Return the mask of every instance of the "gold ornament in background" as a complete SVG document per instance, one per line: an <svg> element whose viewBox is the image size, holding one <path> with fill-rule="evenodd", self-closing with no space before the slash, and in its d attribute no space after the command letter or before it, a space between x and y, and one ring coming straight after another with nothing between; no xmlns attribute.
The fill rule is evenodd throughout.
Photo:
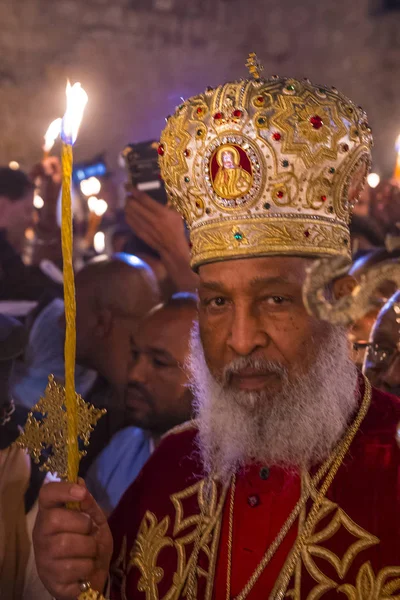
<svg viewBox="0 0 400 600"><path fill-rule="evenodd" d="M250 53L248 59L246 63L246 67L248 68L250 73L256 81L260 79L260 74L263 70L263 66L262 65L258 59L256 53Z"/></svg>
<svg viewBox="0 0 400 600"><path fill-rule="evenodd" d="M322 259L314 262L308 269L306 280L303 289L303 302L309 314L317 318L331 323L335 325L347 326L357 321L376 307L375 291L385 283L390 282L400 288L400 261L390 259L372 266L365 274L361 276L359 284L353 289L352 293L337 299L332 298L332 294L329 285L335 280L347 275L349 267L347 260L342 257L335 257L331 259Z"/></svg>
<svg viewBox="0 0 400 600"><path fill-rule="evenodd" d="M247 64L254 78L228 83L184 101L167 121L158 148L160 167L170 202L184 217L190 229L192 248L192 267L196 269L204 263L233 258L276 255L296 255L322 258L333 256L351 257L349 223L353 206L361 191L370 166L372 136L365 112L334 88L314 85L310 81L280 77L260 78L261 69L255 54L251 54Z"/></svg>
<svg viewBox="0 0 400 600"><path fill-rule="evenodd" d="M400 250L400 235L398 235L388 234L385 239L385 246L388 252L392 252L396 250Z"/></svg>
<svg viewBox="0 0 400 600"><path fill-rule="evenodd" d="M54 380L54 376L50 375L45 393L29 414L23 432L16 441L16 445L22 448L26 448L35 462L39 464L41 456L44 451L49 451L49 455L40 469L57 474L61 479L68 479L68 462L67 431L68 427L65 403L65 388ZM93 405L86 403L80 395L76 394L78 438L82 440L84 445L88 447L90 435L101 416L105 414L105 410L96 409ZM87 453L82 449L79 453L79 459ZM43 418L37 419L33 413L40 413Z"/></svg>

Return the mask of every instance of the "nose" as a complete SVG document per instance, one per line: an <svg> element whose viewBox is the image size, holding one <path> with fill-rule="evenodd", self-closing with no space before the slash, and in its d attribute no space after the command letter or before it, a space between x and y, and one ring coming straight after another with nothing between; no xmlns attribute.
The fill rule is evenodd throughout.
<svg viewBox="0 0 400 600"><path fill-rule="evenodd" d="M232 351L239 356L248 356L256 350L267 346L270 339L268 335L263 329L259 318L246 306L237 306L234 311L228 340L228 344Z"/></svg>
<svg viewBox="0 0 400 600"><path fill-rule="evenodd" d="M135 382L143 384L147 383L148 379L148 362L145 355L139 355L131 364L129 368L129 372L128 376L129 382Z"/></svg>
<svg viewBox="0 0 400 600"><path fill-rule="evenodd" d="M387 388L392 389L400 387L400 353L397 353L391 362L388 368L384 374L382 378L383 383L385 384Z"/></svg>

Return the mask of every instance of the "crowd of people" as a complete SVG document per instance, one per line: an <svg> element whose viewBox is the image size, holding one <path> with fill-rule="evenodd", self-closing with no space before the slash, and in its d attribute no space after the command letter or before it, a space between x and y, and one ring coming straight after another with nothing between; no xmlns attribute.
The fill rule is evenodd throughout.
<svg viewBox="0 0 400 600"><path fill-rule="evenodd" d="M392 280L376 287L370 310L346 329L347 341L332 326L306 317L301 304L302 251L284 252L220 253L224 242L209 238L215 256L192 267L199 245L191 245L182 216L173 206L160 204L147 193L128 184L123 220L118 213L108 218L106 251L97 254L91 243L83 252L78 230L75 241L76 301L76 390L95 407L108 410L95 429L80 468L81 486L57 483L14 444L29 413L45 392L50 373L63 383L65 330L60 226L56 214L61 185L60 162L53 156L35 166L30 174L6 166L0 169L0 596L6 600L69 600L92 588L110 598L212 598L237 597L250 581L249 598L269 597L292 546L296 549L296 533L291 523L277 553L255 579L252 574L267 547L272 547L289 512L298 499L301 480L293 467L309 467L311 478L345 432L359 405L345 398L338 385L362 402L355 391L363 373L376 389L400 397L400 293ZM364 187L350 224L352 263L349 273L359 286L372 266L400 261L400 185L389 179L374 188ZM234 184L245 194L252 181L245 166L230 179L244 150L230 142L231 163L219 168L215 194L235 197ZM399 536L398 501L389 506L399 482L395 480L384 509L376 504L374 511L393 514L393 521L365 538L372 547L378 537L390 546L390 528ZM340 490L347 488L356 468L367 474L360 443L353 448L354 466L349 461L331 502L349 504ZM380 409L378 395L364 424L371 437L387 413L398 414L385 395ZM372 568L371 590L376 569L384 569L389 552L386 546ZM258 405L265 385L270 391L270 413ZM83 503L80 515L61 507L73 499ZM387 438L386 466L398 464ZM205 475L218 477L224 491L220 493L212 482L207 488ZM111 580L108 572L113 548L105 518L109 516L114 545ZM160 509L164 497L170 498L178 513ZM217 535L209 525L225 506ZM219 537L231 543L219 551L218 563L213 563ZM267 334L258 324L276 310ZM191 544L194 565L179 555ZM294 307L287 317L281 306L288 296ZM260 529L255 544L249 539L249 526ZM399 550L390 558L399 578ZM36 567L31 534L36 518ZM200 441L194 441L193 417L197 417ZM237 242L248 239L239 226L234 233ZM39 192L44 206L35 209L32 201ZM194 512L192 494L199 498L200 513ZM226 571L231 573L230 594L225 589ZM241 513L232 514L235 492ZM263 98L260 92L253 104L261 110ZM352 595L348 598L382 598L378 595ZM194 105L205 112L207 99ZM370 520L361 518L364 529L370 530ZM239 541L232 551L232 534ZM172 546L179 557L167 555ZM356 524L348 531L359 536ZM157 563L160 551L168 557ZM76 554L67 550L76 543ZM235 123L242 117L236 109ZM312 338L315 354L308 347Z"/></svg>

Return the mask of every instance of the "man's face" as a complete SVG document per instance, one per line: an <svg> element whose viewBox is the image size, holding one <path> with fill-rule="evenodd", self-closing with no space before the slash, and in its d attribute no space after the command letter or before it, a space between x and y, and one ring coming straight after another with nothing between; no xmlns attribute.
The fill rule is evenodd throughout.
<svg viewBox="0 0 400 600"><path fill-rule="evenodd" d="M373 330L371 338L371 345L368 350L365 358L364 369L365 373L373 385L378 388L400 397L400 303L389 304L381 313Z"/></svg>
<svg viewBox="0 0 400 600"><path fill-rule="evenodd" d="M365 217L369 216L370 203L370 199L371 195L370 190L371 188L367 185L366 185L359 196L358 202L354 206L353 213L360 216Z"/></svg>
<svg viewBox="0 0 400 600"><path fill-rule="evenodd" d="M100 375L105 376L117 392L122 392L125 385L129 362L130 350L130 341L137 329L139 322L148 311L148 306L142 310L141 302L139 302L137 315L124 314L115 309L97 306L94 301L92 291L87 287L78 285L76 289L76 304L77 308L76 319L76 350L77 364L98 370ZM107 355L107 373L99 372L100 365L96 364L100 352Z"/></svg>
<svg viewBox="0 0 400 600"><path fill-rule="evenodd" d="M189 419L191 415L191 393L187 388L188 380L184 367L189 349L189 341L191 325L195 317L194 311L184 308L179 314L176 309L161 308L143 321L132 341L132 359L125 396L126 422L159 434Z"/></svg>
<svg viewBox="0 0 400 600"><path fill-rule="evenodd" d="M247 392L281 389L280 367L286 369L289 376L307 370L313 352L322 341L326 326L308 315L302 301L302 286L306 276L307 259L288 257L271 257L265 258L243 259L205 265L200 268L200 285L199 289L200 303L199 317L200 333L207 364L214 377L232 390ZM276 365L277 369L245 367L227 377L224 369L237 358L260 359L260 365L268 361Z"/></svg>
<svg viewBox="0 0 400 600"><path fill-rule="evenodd" d="M351 353L353 360L357 367L361 370L364 361L366 349L368 344L369 336L380 309L374 309L366 314L353 325L350 330L348 336L350 344Z"/></svg>
<svg viewBox="0 0 400 600"><path fill-rule="evenodd" d="M18 250L22 248L25 236L25 232L33 223L33 190L27 190L25 194L19 199L15 201L8 200L7 198L1 198L2 221L7 232L7 237L10 243Z"/></svg>
<svg viewBox="0 0 400 600"><path fill-rule="evenodd" d="M231 152L224 152L222 155L222 159L224 167L227 168L231 169L235 167L234 161Z"/></svg>

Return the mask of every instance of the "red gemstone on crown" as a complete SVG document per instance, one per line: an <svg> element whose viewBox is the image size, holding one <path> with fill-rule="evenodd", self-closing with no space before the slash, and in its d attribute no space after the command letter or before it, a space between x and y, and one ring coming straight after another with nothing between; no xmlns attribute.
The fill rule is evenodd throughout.
<svg viewBox="0 0 400 600"><path fill-rule="evenodd" d="M282 136L281 135L281 134L277 132L272 135L274 136L272 136L274 141L280 141Z"/></svg>
<svg viewBox="0 0 400 600"><path fill-rule="evenodd" d="M239 118L243 116L243 112L241 110L237 109L233 112L233 116L236 118Z"/></svg>
<svg viewBox="0 0 400 600"><path fill-rule="evenodd" d="M198 107L196 112L198 113L196 114L200 114L199 115L203 113L203 109L202 107Z"/></svg>
<svg viewBox="0 0 400 600"><path fill-rule="evenodd" d="M222 120L223 118L223 114L219 112L217 112L214 116L214 120Z"/></svg>
<svg viewBox="0 0 400 600"><path fill-rule="evenodd" d="M304 232L304 236L307 238L311 237L310 236L310 232L311 231L307 230Z"/></svg>
<svg viewBox="0 0 400 600"><path fill-rule="evenodd" d="M321 128L323 126L323 122L321 117L318 115L316 115L310 118L310 123L312 124L313 128L317 130Z"/></svg>
<svg viewBox="0 0 400 600"><path fill-rule="evenodd" d="M322 195L321 197L321 201L324 202L326 202L327 198L325 195Z"/></svg>
<svg viewBox="0 0 400 600"><path fill-rule="evenodd" d="M189 149L185 149L184 154L185 157L189 157L191 152L190 151Z"/></svg>
<svg viewBox="0 0 400 600"><path fill-rule="evenodd" d="M277 195L278 198L283 198L284 196L284 192L280 190L281 191L278 191L276 195Z"/></svg>
<svg viewBox="0 0 400 600"><path fill-rule="evenodd" d="M259 96L258 98L257 96L257 101L259 104L263 104L264 102L264 98L263 96Z"/></svg>
<svg viewBox="0 0 400 600"><path fill-rule="evenodd" d="M165 150L163 145L161 143L158 147L157 151L160 156L163 156L165 154Z"/></svg>

